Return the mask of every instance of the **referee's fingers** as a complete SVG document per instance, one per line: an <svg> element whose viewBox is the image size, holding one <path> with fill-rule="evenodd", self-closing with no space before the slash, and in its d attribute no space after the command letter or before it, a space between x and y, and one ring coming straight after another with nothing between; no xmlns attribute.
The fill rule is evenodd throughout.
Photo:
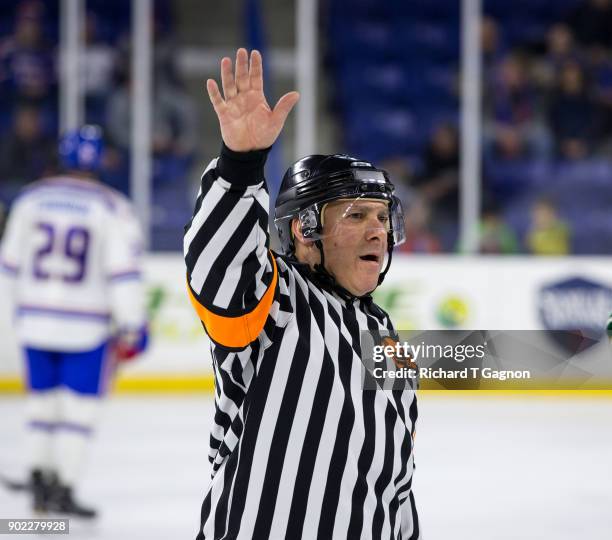
<svg viewBox="0 0 612 540"><path fill-rule="evenodd" d="M245 48L239 48L236 54L235 67L235 84L238 92L244 92L248 90L250 85L248 71L248 54Z"/></svg>
<svg viewBox="0 0 612 540"><path fill-rule="evenodd" d="M282 127L288 115L292 109L299 99L299 92L293 91L282 96L277 103L272 113L279 125Z"/></svg>
<svg viewBox="0 0 612 540"><path fill-rule="evenodd" d="M219 114L224 101L221 95L217 84L214 79L208 79L206 84L209 97L214 109L217 114Z"/></svg>
<svg viewBox="0 0 612 540"><path fill-rule="evenodd" d="M228 57L224 57L221 62L221 82L223 90L223 94L225 99L230 99L236 96L237 90L232 69L232 60Z"/></svg>
<svg viewBox="0 0 612 540"><path fill-rule="evenodd" d="M253 50L251 54L250 61L250 68L249 72L250 84L251 89L257 90L259 91L263 90L263 74L262 59L261 55L258 50Z"/></svg>

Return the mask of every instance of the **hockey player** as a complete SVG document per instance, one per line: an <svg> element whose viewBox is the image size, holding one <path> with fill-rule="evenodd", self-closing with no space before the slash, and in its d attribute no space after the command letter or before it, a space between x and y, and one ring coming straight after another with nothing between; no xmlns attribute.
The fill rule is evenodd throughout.
<svg viewBox="0 0 612 540"><path fill-rule="evenodd" d="M147 338L141 269L142 234L129 201L122 195L98 182L94 176L102 155L101 131L95 126L86 126L62 136L59 149L60 159L66 172L60 176L42 179L28 186L13 204L0 250L1 267L14 279L11 290L16 310L16 333L24 351L28 391L28 439L30 454L33 507L36 512L54 511L86 518L93 518L97 512L78 503L74 498L73 489L79 478L87 444L94 430L95 418L115 361L132 358L145 349Z"/></svg>
<svg viewBox="0 0 612 540"><path fill-rule="evenodd" d="M263 95L262 59L258 52L239 49L234 72L230 58L221 60L222 95L215 81L208 79L207 90L220 123L223 142L221 153L205 170L192 221L187 226L184 240L188 293L211 341L216 387L216 407L209 454L213 476L203 501L198 539L341 539L370 538L419 539L420 531L412 489L413 454L412 445L417 413L415 389L364 391L361 378L370 376L363 366L360 336L365 331L397 336L391 322L370 296L389 268L393 246L404 240L401 207L386 173L362 160L343 155L313 155L296 162L285 174L275 206L276 224L282 246L282 255L269 250L268 197L263 171L266 156L299 96L295 91L284 95L272 110Z"/></svg>

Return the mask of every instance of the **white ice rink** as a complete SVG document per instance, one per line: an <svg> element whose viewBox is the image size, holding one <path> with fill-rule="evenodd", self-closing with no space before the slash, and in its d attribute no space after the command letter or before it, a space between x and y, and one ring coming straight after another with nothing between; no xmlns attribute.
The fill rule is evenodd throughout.
<svg viewBox="0 0 612 540"><path fill-rule="evenodd" d="M433 397L422 397L416 443L415 493L426 540L612 540L612 399L539 398ZM96 504L102 514L95 524L71 523L71 540L175 540L196 538L200 506L208 480L207 442L213 402L208 398L142 397L112 397L106 404L79 493L83 502ZM23 400L16 397L0 398L1 437L0 472L19 478L26 474L23 447ZM21 518L30 516L25 495L0 492L0 518Z"/></svg>

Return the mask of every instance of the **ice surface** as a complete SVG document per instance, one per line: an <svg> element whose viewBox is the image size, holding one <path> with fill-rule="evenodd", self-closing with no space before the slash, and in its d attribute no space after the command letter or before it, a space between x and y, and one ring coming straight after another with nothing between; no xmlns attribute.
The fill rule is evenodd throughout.
<svg viewBox="0 0 612 540"><path fill-rule="evenodd" d="M426 540L549 540L583 539L610 540L612 534L612 399L511 398L461 397L451 393L451 397L422 396L416 442L415 495ZM97 506L102 514L94 525L71 520L70 540L194 539L198 528L200 507L209 478L207 455L208 431L214 407L211 397L136 397L114 396L107 400L78 494L81 501ZM24 477L26 468L23 446L23 398L1 397L0 472L15 478ZM31 518L26 495L0 491L0 518Z"/></svg>

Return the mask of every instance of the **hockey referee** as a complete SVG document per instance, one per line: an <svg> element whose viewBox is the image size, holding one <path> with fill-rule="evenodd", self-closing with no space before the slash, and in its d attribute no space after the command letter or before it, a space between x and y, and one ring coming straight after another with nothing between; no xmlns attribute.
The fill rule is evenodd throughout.
<svg viewBox="0 0 612 540"><path fill-rule="evenodd" d="M367 330L397 336L388 315L373 302L371 295L389 268L393 246L404 240L402 209L386 173L367 162L344 155L312 155L297 161L285 174L276 203L275 219L283 254L269 250L268 212L269 200L263 169L266 157L300 95L293 91L283 96L272 110L264 97L261 54L238 49L234 69L230 57L220 61L223 96L214 80L207 80L208 93L219 120L223 142L220 156L205 169L193 217L187 227L184 242L188 289L193 304L211 340L216 395L214 421L209 445L213 476L203 502L198 540L250 539L419 539L420 531L412 490L413 440L417 411L414 389L363 391L360 333Z"/></svg>

